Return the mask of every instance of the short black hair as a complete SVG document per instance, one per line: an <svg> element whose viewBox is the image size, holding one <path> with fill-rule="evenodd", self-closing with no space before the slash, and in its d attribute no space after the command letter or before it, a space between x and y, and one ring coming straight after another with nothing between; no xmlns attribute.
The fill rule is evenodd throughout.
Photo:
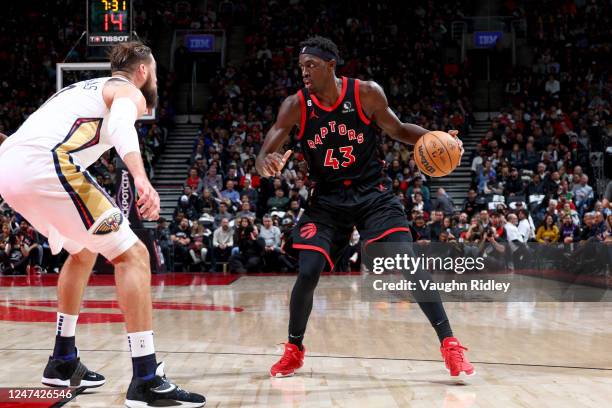
<svg viewBox="0 0 612 408"><path fill-rule="evenodd" d="M339 59L339 51L337 45L333 41L328 38L320 36L311 37L300 43L300 50L304 47L316 47L333 54Z"/></svg>

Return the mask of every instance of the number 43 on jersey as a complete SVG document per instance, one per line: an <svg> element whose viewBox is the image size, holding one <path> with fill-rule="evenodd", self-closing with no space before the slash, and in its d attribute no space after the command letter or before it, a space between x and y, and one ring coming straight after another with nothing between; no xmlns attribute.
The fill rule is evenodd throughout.
<svg viewBox="0 0 612 408"><path fill-rule="evenodd" d="M327 149L324 164L324 166L329 167L333 167L336 171L340 166L344 167L348 167L355 163L356 159L352 152L354 147L349 145L350 146L343 146L338 149L343 156L343 160L341 164L338 159L334 157L334 149Z"/></svg>

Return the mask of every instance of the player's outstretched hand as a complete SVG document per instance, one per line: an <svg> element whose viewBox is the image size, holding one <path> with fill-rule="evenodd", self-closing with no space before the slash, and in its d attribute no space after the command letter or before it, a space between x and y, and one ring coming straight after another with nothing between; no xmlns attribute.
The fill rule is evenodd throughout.
<svg viewBox="0 0 612 408"><path fill-rule="evenodd" d="M138 196L137 206L140 214L143 218L150 221L154 221L159 218L160 206L160 197L147 178L135 178L134 181Z"/></svg>
<svg viewBox="0 0 612 408"><path fill-rule="evenodd" d="M263 167L262 176L266 177L270 177L274 176L281 171L292 154L292 150L288 150L282 155L279 153L271 153L266 155L264 159Z"/></svg>
<svg viewBox="0 0 612 408"><path fill-rule="evenodd" d="M452 136L456 138L461 150L461 155L465 154L464 153L463 143L458 137L459 131L457 130L449 130L448 133Z"/></svg>

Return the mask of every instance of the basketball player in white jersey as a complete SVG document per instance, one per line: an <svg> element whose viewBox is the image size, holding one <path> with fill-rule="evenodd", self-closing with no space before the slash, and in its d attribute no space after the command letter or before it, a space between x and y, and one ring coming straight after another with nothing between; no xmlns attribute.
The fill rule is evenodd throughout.
<svg viewBox="0 0 612 408"><path fill-rule="evenodd" d="M148 46L135 42L114 46L110 54L112 76L75 83L59 91L25 121L21 127L0 145L0 193L12 208L21 214L41 233L47 237L53 254L65 248L70 254L61 271L58 282L58 315L55 348L44 371L42 383L52 386L98 387L105 383L104 377L89 370L80 362L75 344L75 329L83 293L98 253L104 256L114 264L118 301L125 318L133 366L133 376L125 402L127 407L169 406L202 407L206 399L201 395L184 391L165 378L163 363L156 362L153 338L150 284L149 254L144 244L135 235L115 203L96 182L86 169L113 146L132 174L139 197L137 204L143 218L153 220L158 219L160 201L145 172L134 123L147 109L155 106L157 97L156 63Z"/></svg>

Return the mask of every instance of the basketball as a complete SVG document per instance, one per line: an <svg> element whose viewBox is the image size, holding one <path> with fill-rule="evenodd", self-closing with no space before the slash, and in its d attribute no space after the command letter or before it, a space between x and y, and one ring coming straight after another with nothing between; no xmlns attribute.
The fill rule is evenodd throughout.
<svg viewBox="0 0 612 408"><path fill-rule="evenodd" d="M445 132L439 131L432 131L425 134L418 140L414 146L414 154L416 163L419 169L424 173L432 177L442 177L451 173L459 164L461 160L461 148L456 138Z"/></svg>

